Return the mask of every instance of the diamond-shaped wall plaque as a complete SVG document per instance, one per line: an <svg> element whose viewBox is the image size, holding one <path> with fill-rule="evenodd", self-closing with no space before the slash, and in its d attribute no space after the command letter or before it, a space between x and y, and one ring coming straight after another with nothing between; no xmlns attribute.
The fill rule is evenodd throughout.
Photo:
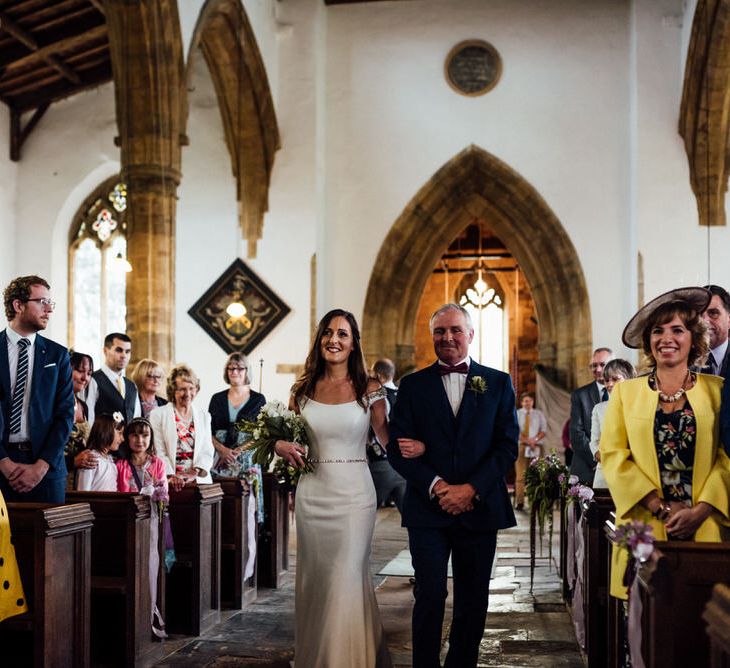
<svg viewBox="0 0 730 668"><path fill-rule="evenodd" d="M213 339L226 353L237 352L250 353L275 327L291 310L241 259L236 259L190 309L188 313Z"/></svg>

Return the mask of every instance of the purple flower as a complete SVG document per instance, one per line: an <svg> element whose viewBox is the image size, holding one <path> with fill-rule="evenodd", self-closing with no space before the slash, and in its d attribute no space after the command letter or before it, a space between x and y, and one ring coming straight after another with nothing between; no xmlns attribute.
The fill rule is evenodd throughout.
<svg viewBox="0 0 730 668"><path fill-rule="evenodd" d="M569 485L576 485L579 483L579 479L577 475L570 475L568 481Z"/></svg>
<svg viewBox="0 0 730 668"><path fill-rule="evenodd" d="M561 473L558 477L558 481L561 485L562 484L566 481L566 477L564 473Z"/></svg>
<svg viewBox="0 0 730 668"><path fill-rule="evenodd" d="M594 496L594 491L590 487L583 485L579 485L578 494L579 498L583 500L588 501L592 500Z"/></svg>

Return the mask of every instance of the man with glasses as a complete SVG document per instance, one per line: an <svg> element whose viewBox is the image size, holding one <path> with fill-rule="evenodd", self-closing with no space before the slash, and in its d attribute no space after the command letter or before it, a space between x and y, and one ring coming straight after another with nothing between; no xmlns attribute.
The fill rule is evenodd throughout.
<svg viewBox="0 0 730 668"><path fill-rule="evenodd" d="M124 371L131 359L131 339L125 333L113 332L106 336L104 342L104 362L98 370L94 372L90 381L87 393L87 401L89 413L89 423L93 424L95 415L121 413L126 424L135 417L140 417L142 413L136 385L124 376Z"/></svg>
<svg viewBox="0 0 730 668"><path fill-rule="evenodd" d="M43 278L31 275L13 279L4 292L4 304L8 327L0 333L0 405L4 426L0 440L0 490L7 501L63 503L65 498L66 470L63 452L72 428L74 413L73 386L69 355L66 348L37 333L46 328L55 304L50 298L50 286Z"/></svg>
<svg viewBox="0 0 730 668"><path fill-rule="evenodd" d="M712 295L711 300L702 315L708 326L708 331L710 339L710 351L707 361L701 371L726 378L730 367L730 347L728 343L728 337L730 326L730 295L722 286L712 285L704 286Z"/></svg>
<svg viewBox="0 0 730 668"><path fill-rule="evenodd" d="M578 477L582 484L592 485L596 463L590 448L591 426L591 419L593 407L600 402L608 400L608 392L603 384L603 371L606 364L613 356L612 349L601 347L594 350L590 367L594 380L590 383L575 390L571 395L570 432L570 439L573 455L570 472Z"/></svg>

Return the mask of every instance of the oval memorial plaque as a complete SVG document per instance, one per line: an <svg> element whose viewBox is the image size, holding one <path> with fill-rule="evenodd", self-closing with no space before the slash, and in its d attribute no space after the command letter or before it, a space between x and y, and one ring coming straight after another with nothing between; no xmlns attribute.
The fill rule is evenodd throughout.
<svg viewBox="0 0 730 668"><path fill-rule="evenodd" d="M450 86L459 93L468 96L477 96L485 94L495 86L499 80L502 69L502 63L499 54L491 44L481 40L468 40L457 44L448 54L445 65L445 76Z"/></svg>

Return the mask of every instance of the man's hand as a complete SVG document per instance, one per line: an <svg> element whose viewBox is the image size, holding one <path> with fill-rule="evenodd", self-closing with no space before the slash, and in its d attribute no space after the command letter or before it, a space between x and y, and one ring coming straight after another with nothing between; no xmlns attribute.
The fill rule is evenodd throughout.
<svg viewBox="0 0 730 668"><path fill-rule="evenodd" d="M4 457L0 462L0 472L9 480L13 475L19 465L8 457Z"/></svg>
<svg viewBox="0 0 730 668"><path fill-rule="evenodd" d="M442 481L438 481L433 490L439 500L440 507L446 512L453 515L457 515L473 509L473 501L476 491L472 485L468 483L457 485L451 485L444 483L447 489L441 488L438 492L436 488Z"/></svg>
<svg viewBox="0 0 730 668"><path fill-rule="evenodd" d="M28 493L41 481L49 469L49 465L44 460L40 459L33 464L17 464L15 469L10 476L8 480L12 489L19 493Z"/></svg>
<svg viewBox="0 0 730 668"><path fill-rule="evenodd" d="M401 454L403 457L409 459L418 457L424 454L425 450L425 444L418 440L407 438L398 438L398 443Z"/></svg>

